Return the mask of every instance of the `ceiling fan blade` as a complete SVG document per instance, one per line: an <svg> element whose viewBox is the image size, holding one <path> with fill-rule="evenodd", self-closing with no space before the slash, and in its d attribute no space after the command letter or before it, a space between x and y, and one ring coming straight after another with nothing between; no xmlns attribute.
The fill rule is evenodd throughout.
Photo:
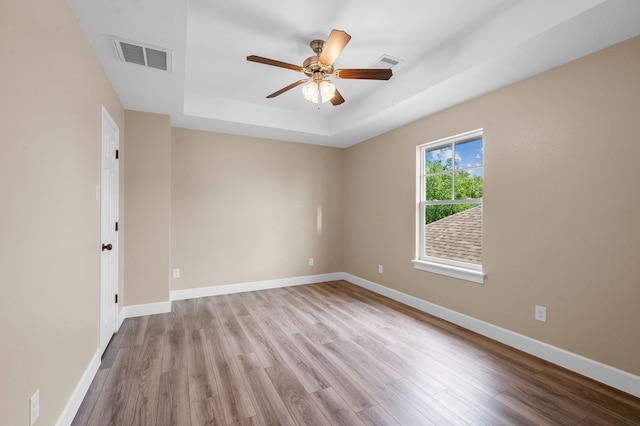
<svg viewBox="0 0 640 426"><path fill-rule="evenodd" d="M336 78L347 79L361 79L384 80L389 80L393 75L391 69L379 69L374 68L370 69L344 69L336 70L334 74Z"/></svg>
<svg viewBox="0 0 640 426"><path fill-rule="evenodd" d="M336 87L334 96L331 98L330 102L331 102L333 106L337 106L345 102L345 100L340 93Z"/></svg>
<svg viewBox="0 0 640 426"><path fill-rule="evenodd" d="M281 94L304 83L308 81L310 79L302 79L283 88L267 96L267 98L273 98L280 95Z"/></svg>
<svg viewBox="0 0 640 426"><path fill-rule="evenodd" d="M320 63L331 66L350 40L351 36L343 31L333 29L326 42L319 58Z"/></svg>
<svg viewBox="0 0 640 426"><path fill-rule="evenodd" d="M251 55L246 58L248 61L260 63L279 67L289 69L296 71L303 71L303 68L300 66L279 61L275 60L254 55Z"/></svg>

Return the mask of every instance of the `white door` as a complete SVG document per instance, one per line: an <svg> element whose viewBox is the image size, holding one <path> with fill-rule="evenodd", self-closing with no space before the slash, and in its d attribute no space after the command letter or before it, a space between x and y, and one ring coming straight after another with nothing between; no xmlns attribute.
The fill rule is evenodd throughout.
<svg viewBox="0 0 640 426"><path fill-rule="evenodd" d="M117 299L118 285L118 232L119 186L119 167L118 163L119 133L118 127L103 106L102 110L101 139L101 172L100 195L101 216L100 279L100 351L103 353L116 330L118 309Z"/></svg>

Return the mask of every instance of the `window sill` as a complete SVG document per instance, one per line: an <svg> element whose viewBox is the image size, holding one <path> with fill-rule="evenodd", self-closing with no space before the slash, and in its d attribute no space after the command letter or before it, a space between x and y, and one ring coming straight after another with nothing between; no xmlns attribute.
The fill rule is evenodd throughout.
<svg viewBox="0 0 640 426"><path fill-rule="evenodd" d="M412 260L414 268L420 270L439 274L472 282L480 284L484 284L485 275L481 270L449 265L441 263L432 262L423 260Z"/></svg>

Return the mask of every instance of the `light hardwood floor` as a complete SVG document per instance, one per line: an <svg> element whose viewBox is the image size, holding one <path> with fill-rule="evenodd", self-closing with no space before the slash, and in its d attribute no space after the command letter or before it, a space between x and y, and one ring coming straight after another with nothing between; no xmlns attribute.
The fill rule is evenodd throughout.
<svg viewBox="0 0 640 426"><path fill-rule="evenodd" d="M106 352L99 370L74 421L74 425L446 425L500 425L640 425L640 399L598 383L343 281L317 284L173 302L171 313L125 320Z"/></svg>

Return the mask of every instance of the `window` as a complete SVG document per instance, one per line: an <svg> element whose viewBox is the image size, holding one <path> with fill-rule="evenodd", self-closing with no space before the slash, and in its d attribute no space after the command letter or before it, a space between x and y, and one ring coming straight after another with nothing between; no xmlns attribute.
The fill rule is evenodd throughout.
<svg viewBox="0 0 640 426"><path fill-rule="evenodd" d="M419 202L417 240L417 259L413 261L415 268L482 283L484 279L482 268L482 204L484 172L483 168L484 158L482 129L418 146L417 150L419 158Z"/></svg>

